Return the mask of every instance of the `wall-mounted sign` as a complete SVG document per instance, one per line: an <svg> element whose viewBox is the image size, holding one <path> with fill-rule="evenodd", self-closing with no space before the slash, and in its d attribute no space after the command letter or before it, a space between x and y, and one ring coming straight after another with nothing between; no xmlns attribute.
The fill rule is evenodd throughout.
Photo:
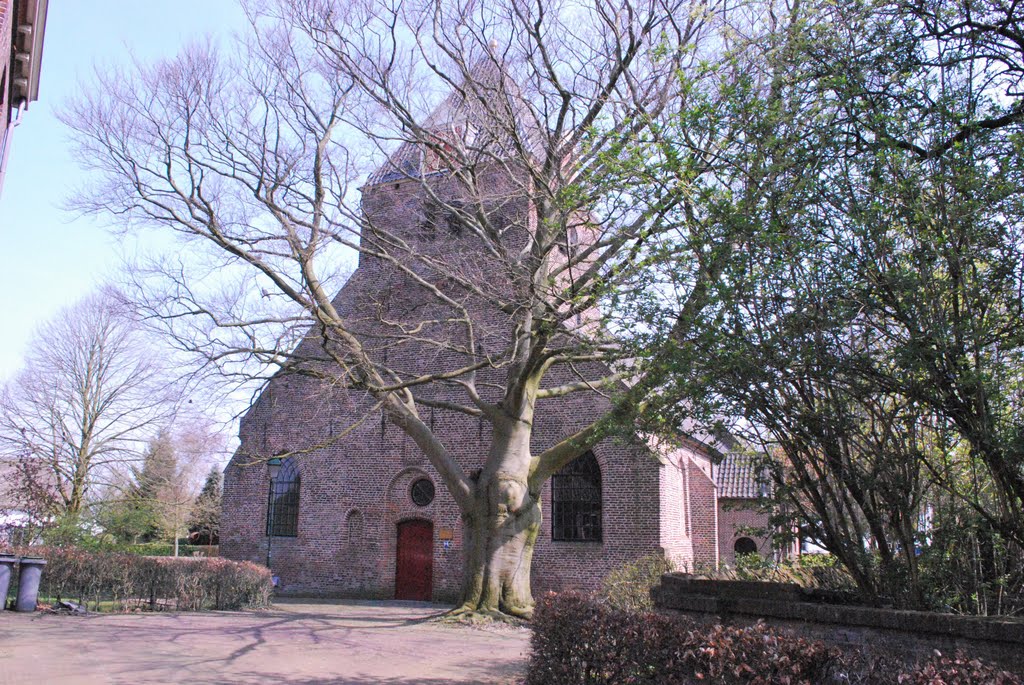
<svg viewBox="0 0 1024 685"><path fill-rule="evenodd" d="M438 534L439 540L444 541L450 541L454 538L454 533L453 529L449 528L440 528Z"/></svg>

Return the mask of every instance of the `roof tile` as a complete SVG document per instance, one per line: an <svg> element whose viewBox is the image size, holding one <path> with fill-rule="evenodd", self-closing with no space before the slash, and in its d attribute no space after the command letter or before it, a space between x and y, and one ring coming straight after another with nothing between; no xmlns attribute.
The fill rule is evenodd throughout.
<svg viewBox="0 0 1024 685"><path fill-rule="evenodd" d="M770 485L766 476L756 463L756 458L750 455L733 452L729 452L717 468L716 481L719 489L718 496L722 498L755 499L770 494Z"/></svg>

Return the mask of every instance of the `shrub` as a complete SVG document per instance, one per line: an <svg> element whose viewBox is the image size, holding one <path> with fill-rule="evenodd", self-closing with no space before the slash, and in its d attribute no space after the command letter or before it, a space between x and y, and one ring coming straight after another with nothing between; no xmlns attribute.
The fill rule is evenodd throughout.
<svg viewBox="0 0 1024 685"><path fill-rule="evenodd" d="M718 580L733 580L793 583L805 588L851 594L856 594L856 585L849 573L830 555L809 554L793 559L778 561L763 558L755 554L738 556L734 566L723 566L712 572L700 573L702 577Z"/></svg>
<svg viewBox="0 0 1024 685"><path fill-rule="evenodd" d="M644 612L630 612L609 607L574 593L544 596L534 614L531 658L527 675L527 685L634 685L664 683L815 683L827 682L834 667L839 665L840 651L820 643L782 634L761 624L750 627L704 626L684 617Z"/></svg>
<svg viewBox="0 0 1024 685"><path fill-rule="evenodd" d="M650 594L650 589L659 583L662 575L674 570L673 564L661 554L650 554L623 565L613 570L603 579L601 589L598 594L599 599L613 608L632 611L649 610L653 607Z"/></svg>
<svg viewBox="0 0 1024 685"><path fill-rule="evenodd" d="M1013 674L999 670L977 659L972 659L959 652L953 657L947 657L937 654L911 671L902 673L896 679L897 685L971 685L982 683L989 685L1021 685L1023 679Z"/></svg>
<svg viewBox="0 0 1024 685"><path fill-rule="evenodd" d="M763 685L791 685L829 683L884 685L966 685L971 682L998 685L1024 685L1020 677L961 654L949 658L937 654L912 668L889 657L869 657L856 650L842 650L761 624L745 627L701 624L685 616L619 610L576 593L547 594L536 606L526 685L636 685L713 683Z"/></svg>
<svg viewBox="0 0 1024 685"><path fill-rule="evenodd" d="M144 557L130 554L87 550L73 547L38 547L18 551L24 556L39 556L48 560L41 579L40 596L58 600L72 600L94 609L107 608L123 611L130 610L168 608L180 610L263 608L269 606L272 587L269 569L250 562L237 562L219 558Z"/></svg>
<svg viewBox="0 0 1024 685"><path fill-rule="evenodd" d="M109 550L145 556L173 556L174 552L173 543L161 542L151 542L127 545L119 545ZM182 557L205 556L217 556L218 546L179 544L178 554Z"/></svg>

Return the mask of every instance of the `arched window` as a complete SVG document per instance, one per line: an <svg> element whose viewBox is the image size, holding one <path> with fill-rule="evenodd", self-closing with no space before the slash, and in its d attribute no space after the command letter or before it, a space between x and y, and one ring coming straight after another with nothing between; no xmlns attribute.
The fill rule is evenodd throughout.
<svg viewBox="0 0 1024 685"><path fill-rule="evenodd" d="M734 544L734 551L736 555L756 554L758 550L756 542L752 539L748 537L739 537Z"/></svg>
<svg viewBox="0 0 1024 685"><path fill-rule="evenodd" d="M602 495L600 467L593 453L588 451L564 467L552 477L551 483L552 501L552 539L566 541L589 541L600 542L602 538Z"/></svg>
<svg viewBox="0 0 1024 685"><path fill-rule="evenodd" d="M267 524L267 536L297 537L300 487L300 476L296 462L289 457L280 462L280 469L275 476L271 478L268 501Z"/></svg>

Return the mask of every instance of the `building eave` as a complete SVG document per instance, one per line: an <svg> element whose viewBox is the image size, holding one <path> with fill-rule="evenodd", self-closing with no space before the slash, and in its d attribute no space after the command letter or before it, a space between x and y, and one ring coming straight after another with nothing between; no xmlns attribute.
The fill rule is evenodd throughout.
<svg viewBox="0 0 1024 685"><path fill-rule="evenodd" d="M12 25L11 96L10 101L12 109L23 107L27 109L29 103L38 100L40 72L42 61L48 0L15 0Z"/></svg>

